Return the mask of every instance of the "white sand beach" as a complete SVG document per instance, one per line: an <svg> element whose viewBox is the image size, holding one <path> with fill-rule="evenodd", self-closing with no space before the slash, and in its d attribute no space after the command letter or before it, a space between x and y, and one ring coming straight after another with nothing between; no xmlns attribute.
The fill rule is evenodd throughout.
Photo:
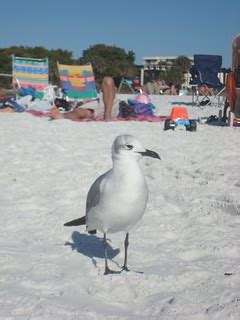
<svg viewBox="0 0 240 320"><path fill-rule="evenodd" d="M70 320L81 319L98 320L102 319L169 320L187 320L240 319L240 128L197 123L197 132L188 132L185 128L163 131L163 122L138 122L134 121L104 122L75 122L68 120L50 120L45 117L36 117L27 113L1 113L0 118L0 164L0 209L0 319L23 319ZM150 194L147 209L142 219L130 232L129 263L130 272L104 276L104 257L102 243L102 234L90 235L85 231L85 227L63 227L64 223L85 214L86 195L90 186L98 176L112 167L111 146L116 136L127 133L136 136L146 148L159 152L162 161L146 157L140 161L145 174ZM178 105L187 106L190 118L196 119L218 114L218 107L210 106L203 109L191 106L191 96L150 96L160 115L169 115L172 107ZM109 246L110 267L117 269L122 265L124 254L124 233L108 234ZM120 95L123 101L132 95Z"/></svg>

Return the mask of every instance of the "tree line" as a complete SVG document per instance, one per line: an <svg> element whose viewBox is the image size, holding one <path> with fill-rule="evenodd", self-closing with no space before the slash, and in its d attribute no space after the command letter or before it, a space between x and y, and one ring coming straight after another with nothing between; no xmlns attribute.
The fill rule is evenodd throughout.
<svg viewBox="0 0 240 320"><path fill-rule="evenodd" d="M98 85L106 75L111 76L118 81L122 76L130 78L137 75L140 75L140 68L135 63L136 54L132 51L126 51L122 48L103 44L96 44L83 51L82 56L75 59L72 51L60 49L52 49L50 50L41 46L34 47L22 46L12 46L8 48L0 48L0 73L12 73L12 60L11 56L14 55L20 57L43 59L47 57L49 61L49 77L51 83L59 85L59 78L57 68L57 63L73 65L85 64L90 62L93 66L95 77ZM183 74L189 70L191 65L190 61L187 57L181 56L174 61L174 63L171 68L161 72L161 65L159 73L166 79L175 83L182 83L183 79Z"/></svg>

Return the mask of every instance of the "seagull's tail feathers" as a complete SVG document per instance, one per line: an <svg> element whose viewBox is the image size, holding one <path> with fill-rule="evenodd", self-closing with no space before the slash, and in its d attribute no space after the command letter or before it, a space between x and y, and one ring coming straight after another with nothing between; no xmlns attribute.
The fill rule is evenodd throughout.
<svg viewBox="0 0 240 320"><path fill-rule="evenodd" d="M85 225L86 223L86 216L83 216L83 217L70 221L64 224L64 226L74 226ZM87 232L90 234L96 234L97 232L97 230L91 230Z"/></svg>
<svg viewBox="0 0 240 320"><path fill-rule="evenodd" d="M86 223L86 218L84 215L83 217L70 221L64 224L64 226L74 226L85 225Z"/></svg>

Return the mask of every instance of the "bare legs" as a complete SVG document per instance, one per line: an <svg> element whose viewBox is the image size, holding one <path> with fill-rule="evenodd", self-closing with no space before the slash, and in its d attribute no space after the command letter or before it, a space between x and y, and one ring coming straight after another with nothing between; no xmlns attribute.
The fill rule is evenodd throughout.
<svg viewBox="0 0 240 320"><path fill-rule="evenodd" d="M177 95L177 91L174 85L173 84L170 88L169 86L169 89L165 90L164 93L164 94L171 95Z"/></svg>
<svg viewBox="0 0 240 320"><path fill-rule="evenodd" d="M171 95L177 95L176 87L174 85L168 86L164 80L159 80L152 82L148 82L146 85L147 93L150 94L160 94L162 91L164 94Z"/></svg>
<svg viewBox="0 0 240 320"><path fill-rule="evenodd" d="M67 119L75 121L85 118L92 118L93 116L94 111L89 109L80 108L76 108L73 110L69 112L65 113L61 113L58 109L58 108L54 106L50 111L50 117L53 119Z"/></svg>
<svg viewBox="0 0 240 320"><path fill-rule="evenodd" d="M104 119L111 119L111 118L113 103L116 93L115 85L113 79L110 77L106 77L103 79L102 86L103 100L105 108L104 117Z"/></svg>

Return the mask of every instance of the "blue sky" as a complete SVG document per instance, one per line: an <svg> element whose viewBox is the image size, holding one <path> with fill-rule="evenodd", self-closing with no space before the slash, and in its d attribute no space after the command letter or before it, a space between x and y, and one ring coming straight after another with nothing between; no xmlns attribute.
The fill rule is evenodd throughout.
<svg viewBox="0 0 240 320"><path fill-rule="evenodd" d="M168 55L184 55L191 56L195 54L218 54L223 56L223 67L231 67L231 43L235 35L240 32L240 0L174 0L170 1L154 0L122 0L118 1L102 0L92 0L88 1L76 0L42 0L38 1L30 0L12 1L1 1L0 38L0 48L9 47L13 45L43 46L49 49L65 49L73 52L75 58L81 57L83 50L92 45L100 43L117 46L129 50L133 50L136 55L136 63L141 64L143 56Z"/></svg>

